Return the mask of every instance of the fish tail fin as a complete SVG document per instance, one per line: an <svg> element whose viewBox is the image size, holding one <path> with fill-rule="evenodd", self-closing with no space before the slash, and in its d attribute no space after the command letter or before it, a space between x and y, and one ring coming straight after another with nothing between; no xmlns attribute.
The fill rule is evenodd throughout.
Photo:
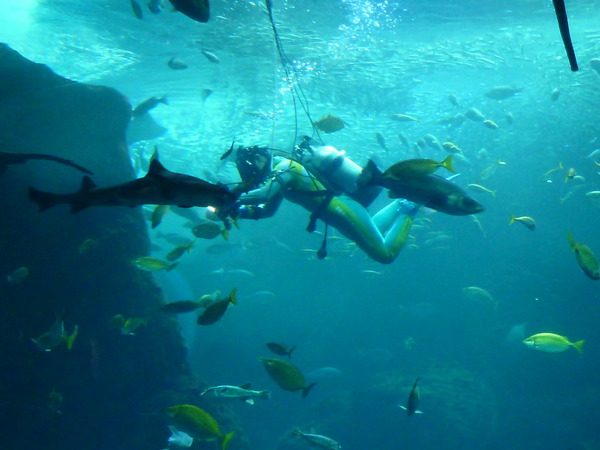
<svg viewBox="0 0 600 450"><path fill-rule="evenodd" d="M166 95L162 97L159 101L164 104L167 105L169 105L169 103Z"/></svg>
<svg viewBox="0 0 600 450"><path fill-rule="evenodd" d="M453 166L453 156L455 155L449 155L449 156L445 158L441 165L443 167L452 173L456 173L456 172Z"/></svg>
<svg viewBox="0 0 600 450"><path fill-rule="evenodd" d="M567 231L566 233L569 241L570 246L574 249L575 247L575 242L573 237L571 233L572 232Z"/></svg>
<svg viewBox="0 0 600 450"><path fill-rule="evenodd" d="M293 347L292 346L288 352L288 359L291 359L291 355L292 353L296 348L295 344Z"/></svg>
<svg viewBox="0 0 600 450"><path fill-rule="evenodd" d="M297 428L296 428L292 431L292 435L298 437L302 436L302 432Z"/></svg>
<svg viewBox="0 0 600 450"><path fill-rule="evenodd" d="M225 228L224 227L221 231L221 235L223 236L224 240L228 240L229 236L229 230L228 230Z"/></svg>
<svg viewBox="0 0 600 450"><path fill-rule="evenodd" d="M586 340L581 340L574 343L573 342L573 347L577 350L579 354L582 354L583 352L583 348L582 348L585 341Z"/></svg>
<svg viewBox="0 0 600 450"><path fill-rule="evenodd" d="M229 298L230 296L230 302L235 305L237 305L237 301L236 297L237 293L237 288L233 288L231 292Z"/></svg>
<svg viewBox="0 0 600 450"><path fill-rule="evenodd" d="M491 190L490 192L493 197L497 196L496 195L497 190L496 192L496 190Z"/></svg>
<svg viewBox="0 0 600 450"><path fill-rule="evenodd" d="M65 344L66 342L66 345L67 349L70 350L71 349L76 338L78 334L78 325L76 325L75 324L74 329L71 335L67 337Z"/></svg>
<svg viewBox="0 0 600 450"><path fill-rule="evenodd" d="M166 272L168 272L172 270L178 266L179 262L175 262L171 264L166 268Z"/></svg>
<svg viewBox="0 0 600 450"><path fill-rule="evenodd" d="M510 214L510 218L509 225L511 225L515 222L516 218L512 213L508 213Z"/></svg>
<svg viewBox="0 0 600 450"><path fill-rule="evenodd" d="M318 383L314 382L309 385L303 388L302 391L302 398L305 398L313 387Z"/></svg>
<svg viewBox="0 0 600 450"><path fill-rule="evenodd" d="M271 392L269 390L265 390L260 392L260 398L263 399L267 400L270 399L271 395Z"/></svg>
<svg viewBox="0 0 600 450"><path fill-rule="evenodd" d="M47 192L41 191L30 186L28 192L28 197L30 201L34 202L39 208L40 212L44 211L58 204L62 203L60 195Z"/></svg>
<svg viewBox="0 0 600 450"><path fill-rule="evenodd" d="M227 434L222 437L221 448L222 450L226 450L228 446L230 441L234 435L235 433L235 431L231 431L231 432Z"/></svg>
<svg viewBox="0 0 600 450"><path fill-rule="evenodd" d="M375 163L370 159L367 164L363 169L360 174L357 181L357 186L360 188L373 185L376 185L378 180L381 175L381 171L377 167Z"/></svg>

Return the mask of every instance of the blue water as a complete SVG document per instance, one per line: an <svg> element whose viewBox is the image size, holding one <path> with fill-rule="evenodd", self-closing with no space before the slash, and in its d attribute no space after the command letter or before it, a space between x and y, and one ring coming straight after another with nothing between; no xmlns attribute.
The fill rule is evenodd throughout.
<svg viewBox="0 0 600 450"><path fill-rule="evenodd" d="M273 390L272 399L251 405L231 402L255 450L307 448L307 444L286 438L295 426L333 437L347 449L600 449L599 419L598 286L581 271L569 246L566 231L600 255L599 204L585 193L600 189L599 169L587 155L600 146L600 75L590 68L589 60L600 57L600 6L594 1L567 2L580 72L570 72L550 2L405 1L274 1L274 14L286 53L294 63L314 120L331 113L346 120L348 127L324 138L327 144L343 149L360 165L373 156L384 167L415 154L400 143L399 132L412 144L428 133L461 147L465 159L455 161L461 187L474 182L496 191L495 195L470 191L486 208L476 224L472 218L421 213L408 246L391 266L374 263L346 241L331 241L326 261L314 258L323 236L305 233L309 215L297 206L284 204L274 219L241 223L228 240L198 241L191 254L184 255L174 277L163 279L169 301L238 288L239 301L216 326L199 327L183 316L181 323L192 367L209 385L253 383L254 388ZM149 155L156 144L167 168L207 178L225 177L217 161L232 141L289 149L295 138L293 101L274 44L272 31L262 2L213 0L211 22L198 24L167 8L155 17L144 7L144 20L136 19L128 1L25 1L18 4L2 0L0 39L29 58L72 80L115 87L135 105L149 97L167 95L170 103L153 109L153 119L167 130L163 137L131 143L130 152ZM306 373L324 367L339 369L334 377L323 377L306 399L277 387L256 358L269 355L265 343L272 340L297 345L292 361ZM586 342L582 356L572 349L556 354L537 352L505 338L513 326L525 323L524 336L548 331ZM492 130L468 119L456 129L436 122L475 106L500 127ZM399 408L419 375L423 415L409 417ZM524 87L521 93L500 101L484 97L485 90L504 85ZM483 287L495 298L496 306L466 298L463 287ZM183 220L170 213L158 230L190 235ZM538 228L533 232L518 223L508 226L509 214L534 217ZM310 134L310 124L303 111L298 109L298 135ZM173 71L165 64L173 56L189 65L187 70ZM420 122L397 123L387 116L400 113L420 118ZM202 47L215 52L222 62L214 65L201 54ZM446 154L427 148L422 155L440 160ZM390 149L384 152L374 137L380 131ZM272 115L277 120L263 120L247 113L259 111ZM152 232L153 240L167 251L171 246ZM208 88L214 92L203 103L199 93ZM565 181L568 168L576 169L577 177ZM450 93L460 99L461 107L451 105ZM561 162L564 168L543 177ZM554 88L560 91L557 100L550 99ZM373 208L387 203L383 196Z"/></svg>

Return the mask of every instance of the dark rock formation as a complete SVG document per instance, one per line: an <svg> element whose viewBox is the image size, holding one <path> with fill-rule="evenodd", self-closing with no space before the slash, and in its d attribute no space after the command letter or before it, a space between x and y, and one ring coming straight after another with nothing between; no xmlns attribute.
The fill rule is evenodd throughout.
<svg viewBox="0 0 600 450"><path fill-rule="evenodd" d="M9 167L0 179L1 198L0 259L0 361L2 365L0 393L0 447L4 449L42 448L46 450L79 448L146 449L164 449L169 434L161 408L180 403L194 403L213 413L225 430L240 428L228 408L198 403L197 381L191 376L182 340L175 320L156 313L163 294L150 273L140 271L131 264L131 259L148 254L149 242L143 217L139 209L115 208L94 208L72 215L66 207L57 207L41 214L27 199L27 187L31 185L49 191L68 192L79 188L82 174L71 168L46 161L32 161ZM125 132L132 108L122 95L110 88L80 84L58 76L45 66L30 62L3 44L0 48L0 151L52 154L75 161L95 172L94 179L98 185L114 184L134 178L125 143ZM57 316L64 315L68 333L78 324L79 334L71 351L62 345L50 352L39 351L30 340L46 332ZM149 322L132 336L121 335L109 326L110 318L119 313L127 317L145 317ZM27 267L30 275L18 284L7 284L5 276L20 267ZM48 406L48 395L53 390L63 395L59 414ZM242 432L238 432L229 449L247 449ZM79 246L88 239L95 243L86 250ZM195 448L214 448L214 444L195 444Z"/></svg>

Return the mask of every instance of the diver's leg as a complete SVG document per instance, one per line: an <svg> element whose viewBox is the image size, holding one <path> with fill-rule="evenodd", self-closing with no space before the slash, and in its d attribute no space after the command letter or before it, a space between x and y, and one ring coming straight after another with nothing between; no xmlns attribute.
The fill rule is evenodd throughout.
<svg viewBox="0 0 600 450"><path fill-rule="evenodd" d="M415 207L415 204L409 201L402 199L396 199L376 213L373 217L373 221L381 233L385 235L388 231L396 222L399 217L404 214L410 214Z"/></svg>

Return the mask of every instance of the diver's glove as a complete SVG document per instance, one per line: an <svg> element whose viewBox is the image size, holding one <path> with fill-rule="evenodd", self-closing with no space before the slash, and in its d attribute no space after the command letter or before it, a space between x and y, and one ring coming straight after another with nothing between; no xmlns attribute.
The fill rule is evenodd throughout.
<svg viewBox="0 0 600 450"><path fill-rule="evenodd" d="M234 202L229 205L219 208L211 209L207 209L206 214L206 219L213 221L225 221L229 218L238 219L236 218L240 216L239 211L241 206L238 202Z"/></svg>

